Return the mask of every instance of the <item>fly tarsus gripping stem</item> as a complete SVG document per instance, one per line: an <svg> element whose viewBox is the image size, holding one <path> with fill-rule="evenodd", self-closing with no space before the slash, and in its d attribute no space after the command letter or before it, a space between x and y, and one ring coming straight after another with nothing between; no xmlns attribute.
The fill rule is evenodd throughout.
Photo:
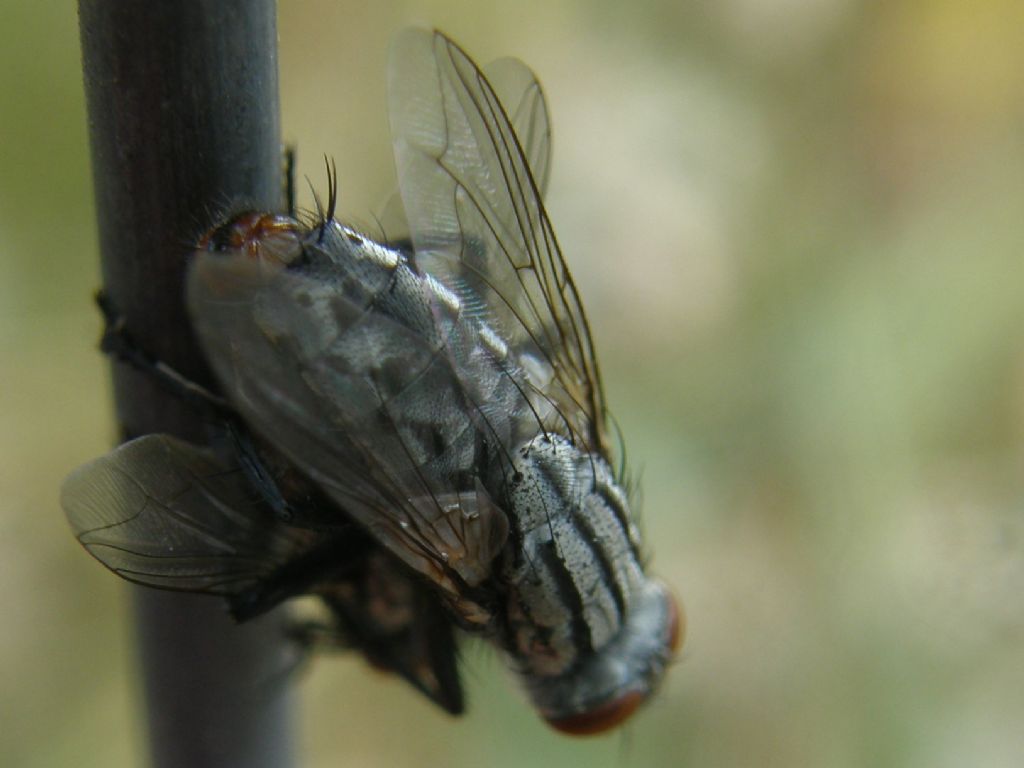
<svg viewBox="0 0 1024 768"><path fill-rule="evenodd" d="M104 317L105 327L100 346L102 351L151 377L173 395L209 414L221 422L249 482L271 507L280 522L291 523L298 517L297 512L285 498L272 475L264 463L259 451L237 413L228 402L185 376L147 352L131 335L124 319L109 296L101 290L97 292L95 299Z"/></svg>
<svg viewBox="0 0 1024 768"><path fill-rule="evenodd" d="M150 376L159 384L176 396L204 410L211 411L220 417L235 418L235 412L227 402L201 385L191 380L146 351L132 336L123 317L108 294L101 290L96 293L95 300L104 318L105 324L99 347L102 352Z"/></svg>

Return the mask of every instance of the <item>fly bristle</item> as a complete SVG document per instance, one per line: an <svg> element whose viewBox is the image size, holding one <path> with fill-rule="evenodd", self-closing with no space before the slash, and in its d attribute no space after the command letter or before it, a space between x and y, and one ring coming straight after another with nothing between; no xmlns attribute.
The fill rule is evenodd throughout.
<svg viewBox="0 0 1024 768"><path fill-rule="evenodd" d="M336 162L332 156L329 160L325 155L325 162L327 162L328 190L328 207L326 213L326 218L331 221L335 215L338 197L338 176Z"/></svg>

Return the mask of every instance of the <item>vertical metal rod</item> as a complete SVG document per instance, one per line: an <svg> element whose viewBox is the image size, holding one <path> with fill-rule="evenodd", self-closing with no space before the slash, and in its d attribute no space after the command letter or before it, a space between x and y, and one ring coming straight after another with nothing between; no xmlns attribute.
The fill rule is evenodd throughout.
<svg viewBox="0 0 1024 768"><path fill-rule="evenodd" d="M193 338L183 305L183 282L190 245L227 210L248 207L276 210L282 208L275 3L271 0L79 0L80 29L104 286L142 345L189 377L212 387L213 380ZM235 626L218 600L138 588L134 598L153 765L157 767L282 768L293 764L292 703L282 672L285 665L280 616L272 614L251 624ZM205 430L195 414L144 376L115 363L113 380L118 420L124 439L151 432L171 433L187 439L203 440Z"/></svg>

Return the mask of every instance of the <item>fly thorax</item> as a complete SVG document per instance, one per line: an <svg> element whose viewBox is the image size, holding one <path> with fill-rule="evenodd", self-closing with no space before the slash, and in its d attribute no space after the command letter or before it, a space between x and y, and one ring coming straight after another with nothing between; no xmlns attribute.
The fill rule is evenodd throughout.
<svg viewBox="0 0 1024 768"><path fill-rule="evenodd" d="M311 231L304 245L305 262L298 266L298 270L311 277L322 280L336 294L342 296L356 308L363 311L376 311L392 317L416 332L428 331L432 323L428 303L420 288L418 276L411 267L405 254L398 250L372 240L333 220Z"/></svg>
<svg viewBox="0 0 1024 768"><path fill-rule="evenodd" d="M508 496L510 525L515 546L509 548L503 576L510 589L508 614L511 650L530 674L549 676L562 674L579 662L581 658L606 646L620 630L645 579L637 555L638 544L635 528L631 522L626 497L603 458L584 452L561 436L550 434L536 437L516 450Z"/></svg>
<svg viewBox="0 0 1024 768"><path fill-rule="evenodd" d="M503 573L509 592L506 620L508 649L523 675L536 706L555 727L574 732L604 729L612 719L624 718L650 694L678 642L680 618L674 602L662 585L645 577L639 557L640 541L624 492L604 458L583 451L563 437L552 434L535 437L517 450L507 496L512 546L507 547Z"/></svg>

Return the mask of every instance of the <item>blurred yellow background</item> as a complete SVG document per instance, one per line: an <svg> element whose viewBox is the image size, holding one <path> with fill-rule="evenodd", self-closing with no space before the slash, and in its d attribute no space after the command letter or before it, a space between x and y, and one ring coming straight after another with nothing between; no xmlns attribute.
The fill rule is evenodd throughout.
<svg viewBox="0 0 1024 768"><path fill-rule="evenodd" d="M337 158L343 213L364 223L393 185L385 103L386 56L391 34L409 22L440 26L480 61L515 54L535 69L547 90L555 131L549 211L590 310L611 401L645 490L644 521L654 565L686 604L688 645L660 695L624 732L590 741L567 740L539 723L494 652L468 642L464 666L471 712L452 721L400 682L372 673L358 657L323 658L300 681L304 766L1024 766L1024 9L1018 0L892 0L720 0L716 2L407 2L371 9L369 4L281 0L279 12L282 113L285 138L299 146L300 172L323 186L322 153ZM70 3L6 7L0 37L0 673L0 766L135 766L145 753L125 587L77 547L56 501L59 483L68 470L108 449L114 436L104 360L95 349L100 322L90 300L99 275L75 15Z"/></svg>

